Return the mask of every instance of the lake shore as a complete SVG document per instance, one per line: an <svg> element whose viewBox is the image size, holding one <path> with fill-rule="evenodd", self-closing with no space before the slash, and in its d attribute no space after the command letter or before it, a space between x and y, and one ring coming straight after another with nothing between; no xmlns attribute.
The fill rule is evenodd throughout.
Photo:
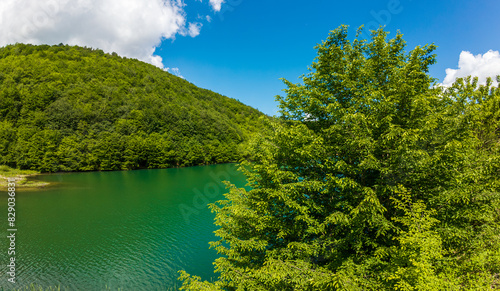
<svg viewBox="0 0 500 291"><path fill-rule="evenodd" d="M27 170L23 170L13 169L7 166L2 165L0 168L0 190L6 190L8 187L8 183L9 183L8 179L15 179L15 188L21 188L26 189L31 188L33 189L46 187L51 184L47 182L29 180L28 177L39 175L40 173L35 171Z"/></svg>
<svg viewBox="0 0 500 291"><path fill-rule="evenodd" d="M130 170L117 170L103 171L99 170L87 171L72 171L68 172L64 171L49 173L41 173L37 171L31 170L21 170L8 167L4 165L0 165L0 190L2 191L7 190L8 186L8 178L16 178L16 188L20 188L30 190L35 190L43 188L56 184L51 182L46 182L34 180L30 180L29 177L33 177L41 175L54 174L58 174L65 173L63 174L74 173L102 172L128 171L147 170L153 170L148 168L141 168ZM215 165L238 164L237 162L225 162L221 163L209 164L202 165L184 166L180 166L165 168L153 168L156 169L185 168Z"/></svg>

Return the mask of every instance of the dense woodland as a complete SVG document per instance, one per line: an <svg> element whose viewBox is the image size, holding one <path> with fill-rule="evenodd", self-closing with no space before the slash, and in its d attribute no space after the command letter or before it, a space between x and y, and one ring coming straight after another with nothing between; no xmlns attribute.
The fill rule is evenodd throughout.
<svg viewBox="0 0 500 291"><path fill-rule="evenodd" d="M216 281L207 282L181 271L182 290L490 290L500 288L500 86L494 87L490 78L484 86L472 78L458 79L451 88L441 88L428 74L429 67L435 62L434 45L420 46L408 51L400 33L390 40L384 30L373 31L370 39L349 36L347 27L343 26L331 32L327 39L317 46L318 56L299 85L284 80L288 88L284 97L280 97L281 119L273 123L273 134L257 137L251 144L253 162L243 167L253 190L232 187L224 200L211 205L216 214L217 235L221 239L211 244L222 256L215 261Z"/></svg>
<svg viewBox="0 0 500 291"><path fill-rule="evenodd" d="M262 113L235 100L196 86L182 79L149 64L88 48L62 45L55 46L15 44L0 49L0 165L45 172L70 171L111 170L184 166L238 161L244 154L244 144L252 133L263 130Z"/></svg>

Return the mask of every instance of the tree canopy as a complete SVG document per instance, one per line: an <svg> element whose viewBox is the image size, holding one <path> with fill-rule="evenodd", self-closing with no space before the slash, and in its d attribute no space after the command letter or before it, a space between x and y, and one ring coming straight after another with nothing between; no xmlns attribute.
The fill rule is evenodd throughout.
<svg viewBox="0 0 500 291"><path fill-rule="evenodd" d="M279 98L282 119L272 123L273 133L269 136L260 136L251 143L252 159L241 168L247 176L251 191L231 186L226 198L210 206L216 213L217 236L221 239L211 244L222 256L215 261L215 270L219 275L214 282L205 282L181 270L182 290L485 290L500 287L500 87L493 87L490 79L486 85L479 85L476 78L459 79L451 88L440 88L428 74L429 67L435 62L434 45L418 46L408 52L401 33L390 39L383 29L373 31L370 39L360 39L360 29L355 38L349 38L347 26L332 31L326 40L317 46L317 57L299 85L286 81L286 96Z"/></svg>
<svg viewBox="0 0 500 291"><path fill-rule="evenodd" d="M248 141L250 135L263 130L262 113L236 100L198 87L161 69L134 59L124 58L95 49L63 45L57 46L16 44L0 48L0 165L47 172L66 171L108 170L172 167L238 161L244 153L242 144Z"/></svg>

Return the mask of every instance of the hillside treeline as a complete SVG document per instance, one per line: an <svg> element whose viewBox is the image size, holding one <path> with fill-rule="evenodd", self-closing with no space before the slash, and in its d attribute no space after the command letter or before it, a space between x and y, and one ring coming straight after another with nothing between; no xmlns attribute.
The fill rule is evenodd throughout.
<svg viewBox="0 0 500 291"><path fill-rule="evenodd" d="M68 171L111 170L147 168L159 168L229 162L238 160L243 154L242 145L252 133L262 129L262 123L258 120L262 113L238 101L198 87L182 79L149 64L88 48L60 45L56 46L15 44L0 49L0 163L16 168L37 170L44 172Z"/></svg>

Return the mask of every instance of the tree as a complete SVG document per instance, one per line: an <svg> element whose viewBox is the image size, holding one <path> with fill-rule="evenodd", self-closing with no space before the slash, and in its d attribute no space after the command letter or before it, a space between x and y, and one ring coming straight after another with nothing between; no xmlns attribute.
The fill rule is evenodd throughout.
<svg viewBox="0 0 500 291"><path fill-rule="evenodd" d="M221 239L210 244L223 256L215 260L216 271L220 274L217 281L208 283L181 271L184 290L417 290L439 289L443 290L489 288L499 283L500 265L500 206L498 113L499 90L489 91L474 84L454 87L444 92L428 74L429 66L435 62L434 45L419 46L408 52L401 33L390 39L383 29L373 31L370 40L359 39L361 28L353 41L348 38L348 28L343 26L331 32L327 39L317 46L318 55L302 84L294 84L285 80L287 96L279 97L282 119L274 124L273 135L256 139L252 145L253 161L245 163L242 169L248 177L250 191L232 186L226 198L210 206L216 213L217 236ZM496 123L484 122L491 114L497 117ZM489 137L487 145L481 141L480 135Z"/></svg>

